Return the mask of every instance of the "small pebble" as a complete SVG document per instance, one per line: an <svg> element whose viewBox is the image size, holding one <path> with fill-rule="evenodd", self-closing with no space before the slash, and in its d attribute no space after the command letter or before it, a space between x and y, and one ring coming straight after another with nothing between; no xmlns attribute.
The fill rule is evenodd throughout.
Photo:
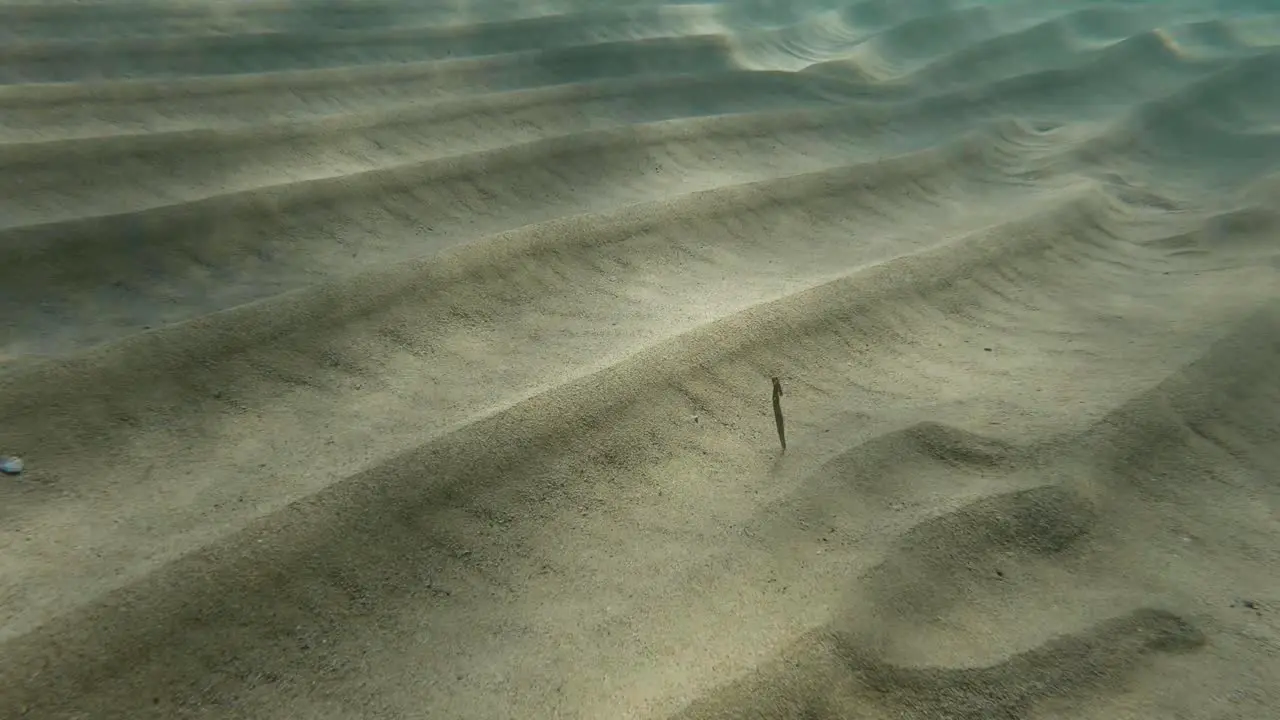
<svg viewBox="0 0 1280 720"><path fill-rule="evenodd" d="M23 461L19 458L14 456L0 456L0 473L11 475L18 475L22 473L24 469Z"/></svg>

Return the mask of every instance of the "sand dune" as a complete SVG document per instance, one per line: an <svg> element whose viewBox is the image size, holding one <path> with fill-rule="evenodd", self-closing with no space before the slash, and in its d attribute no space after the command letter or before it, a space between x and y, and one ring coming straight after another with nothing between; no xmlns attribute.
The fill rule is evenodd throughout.
<svg viewBox="0 0 1280 720"><path fill-rule="evenodd" d="M22 456L28 471L0 479L0 718L918 718L1271 718L1280 697L1280 16L1264 2L1134 3L933 0L714 4L371 0L142 2L0 3L0 453ZM777 447L770 378L781 378L788 447Z"/></svg>

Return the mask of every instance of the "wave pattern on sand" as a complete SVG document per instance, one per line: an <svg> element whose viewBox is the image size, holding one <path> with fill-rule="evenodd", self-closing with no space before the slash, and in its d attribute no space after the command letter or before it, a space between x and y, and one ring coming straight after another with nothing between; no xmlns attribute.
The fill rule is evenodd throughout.
<svg viewBox="0 0 1280 720"><path fill-rule="evenodd" d="M28 472L0 482L0 717L77 718L897 718L1270 717L1280 694L1280 212L1280 16L1265 3L909 0L690 3L493 0L441 3L352 0L10 2L0 6L0 453L23 456ZM783 379L788 448L777 448L769 378Z"/></svg>

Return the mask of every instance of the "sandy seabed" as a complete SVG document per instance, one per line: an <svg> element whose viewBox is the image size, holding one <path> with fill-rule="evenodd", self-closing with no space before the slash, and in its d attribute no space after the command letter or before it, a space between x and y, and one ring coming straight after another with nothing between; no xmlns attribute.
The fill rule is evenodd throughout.
<svg viewBox="0 0 1280 720"><path fill-rule="evenodd" d="M307 718L758 720L1275 719L1280 702L1280 11L1268 3L914 0L610 4L583 0L51 2L0 5L0 453L23 457L27 473L0 479L0 717L17 719ZM770 378L781 379L788 449L778 447Z"/></svg>

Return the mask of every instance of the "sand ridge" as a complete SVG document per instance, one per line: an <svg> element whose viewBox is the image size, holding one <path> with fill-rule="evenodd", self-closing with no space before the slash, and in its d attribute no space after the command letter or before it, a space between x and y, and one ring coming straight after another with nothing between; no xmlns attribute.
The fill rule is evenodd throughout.
<svg viewBox="0 0 1280 720"><path fill-rule="evenodd" d="M1280 678L1279 494L1280 444L1280 141L1280 17L1253 3L815 2L786 4L292 2L0 3L0 452L22 455L29 472L0 482L0 717L80 718L1066 718L1269 717ZM777 448L770 378L783 382L788 451Z"/></svg>

